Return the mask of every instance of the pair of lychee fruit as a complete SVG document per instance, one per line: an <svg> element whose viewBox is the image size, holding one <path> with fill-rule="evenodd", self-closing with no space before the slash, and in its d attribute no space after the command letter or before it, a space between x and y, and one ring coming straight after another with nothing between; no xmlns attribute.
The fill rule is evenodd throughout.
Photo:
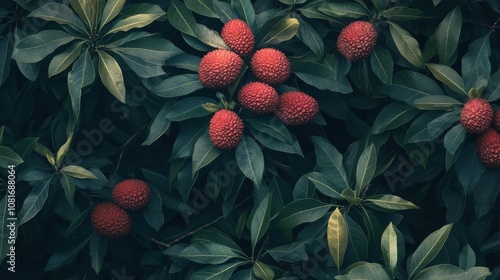
<svg viewBox="0 0 500 280"><path fill-rule="evenodd" d="M494 111L492 107L486 99L480 98L475 98L468 101L461 110L460 121L466 131L472 134L479 134L476 140L476 147L477 153L481 161L487 166L491 168L496 168L500 167L500 110Z"/></svg>
<svg viewBox="0 0 500 280"><path fill-rule="evenodd" d="M112 196L114 203L110 202L104 202L95 206L91 214L91 224L95 232L108 239L114 239L123 237L129 234L131 230L131 219L127 211L138 211L148 204L150 196L150 189L147 183L141 180L135 179L130 179L119 182L112 191Z"/></svg>

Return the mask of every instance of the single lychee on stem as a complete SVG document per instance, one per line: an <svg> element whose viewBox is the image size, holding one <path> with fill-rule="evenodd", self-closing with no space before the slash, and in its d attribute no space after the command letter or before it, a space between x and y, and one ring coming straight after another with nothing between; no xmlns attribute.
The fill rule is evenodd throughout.
<svg viewBox="0 0 500 280"><path fill-rule="evenodd" d="M246 109L255 114L265 114L272 113L276 109L279 104L279 97L277 91L271 86L267 84L260 82L250 82L241 88L238 94L238 100L241 106Z"/></svg>
<svg viewBox="0 0 500 280"><path fill-rule="evenodd" d="M198 71L200 81L205 87L215 89L228 87L233 82L234 82L239 75L243 65L243 60L233 51L218 49L219 50L214 50L206 54L201 60Z"/></svg>
<svg viewBox="0 0 500 280"><path fill-rule="evenodd" d="M255 39L251 29L246 22L240 19L232 19L227 22L223 27L221 31L221 37L226 44L236 53L241 57L245 57L252 53L255 43Z"/></svg>
<svg viewBox="0 0 500 280"><path fill-rule="evenodd" d="M490 126L493 120L494 112L491 106L487 100L482 98L474 98L465 103L461 111L460 116L460 121L466 131L472 134L480 134L487 130Z"/></svg>
<svg viewBox="0 0 500 280"><path fill-rule="evenodd" d="M291 71L290 67L290 63L288 59L284 53L278 50L271 48L264 48L255 52L251 58L250 63L251 71L259 81L266 83L270 85L276 85L285 82L288 78Z"/></svg>
<svg viewBox="0 0 500 280"><path fill-rule="evenodd" d="M337 47L341 55L347 58L349 61L354 62L360 59L364 58L369 57L376 45L377 39L377 31L375 27L371 22L363 21L354 21L342 29L338 37L337 42Z"/></svg>
<svg viewBox="0 0 500 280"><path fill-rule="evenodd" d="M280 97L280 103L275 113L276 117L282 121L286 125L292 126L296 126L311 122L319 111L319 105L317 101L312 97L303 92L297 91L284 92Z"/></svg>
<svg viewBox="0 0 500 280"><path fill-rule="evenodd" d="M115 203L124 209L131 211L136 211L141 209L148 204L150 197L151 192L149 187L147 183L141 180L137 179L128 179L120 182L115 186L112 192L112 197Z"/></svg>
<svg viewBox="0 0 500 280"><path fill-rule="evenodd" d="M223 150L229 150L234 148L238 145L241 140L243 136L244 124L240 117L234 112L227 109L223 109L216 112L212 117L210 121L208 132L209 138L214 145L216 147Z"/></svg>

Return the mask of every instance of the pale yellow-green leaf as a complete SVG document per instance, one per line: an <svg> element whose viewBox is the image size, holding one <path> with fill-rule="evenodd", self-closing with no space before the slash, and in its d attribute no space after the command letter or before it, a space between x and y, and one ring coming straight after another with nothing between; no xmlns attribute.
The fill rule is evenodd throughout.
<svg viewBox="0 0 500 280"><path fill-rule="evenodd" d="M67 140L59 149L57 153L56 160L56 167L59 168L65 156L69 150L69 148L71 144L73 136L73 133L70 133L68 136Z"/></svg>
<svg viewBox="0 0 500 280"><path fill-rule="evenodd" d="M290 39L297 33L299 26L299 21L294 18L285 18L272 27L269 32L264 37L261 41L259 45L277 44Z"/></svg>
<svg viewBox="0 0 500 280"><path fill-rule="evenodd" d="M336 208L333 212L329 219L328 223L327 232L327 236L328 246L332 257L334 262L339 270L340 270L347 247L348 243L348 231L345 219L339 209L340 208Z"/></svg>
<svg viewBox="0 0 500 280"><path fill-rule="evenodd" d="M99 61L98 70L101 80L107 89L119 100L124 103L126 99L126 91L122 71L117 61L112 57L108 54L103 51L98 51Z"/></svg>
<svg viewBox="0 0 500 280"><path fill-rule="evenodd" d="M48 73L49 78L62 72L75 61L80 54L82 46L86 42L82 41L74 44L67 49L63 52L55 56L54 57L49 64Z"/></svg>
<svg viewBox="0 0 500 280"><path fill-rule="evenodd" d="M398 260L398 244L397 235L392 222L388 226L384 231L381 238L381 247L384 260L387 268L391 276L393 277L395 276L396 268Z"/></svg>
<svg viewBox="0 0 500 280"><path fill-rule="evenodd" d="M86 169L80 166L72 165L67 165L61 169L61 172L71 177L79 179L97 179L97 178L93 173Z"/></svg>

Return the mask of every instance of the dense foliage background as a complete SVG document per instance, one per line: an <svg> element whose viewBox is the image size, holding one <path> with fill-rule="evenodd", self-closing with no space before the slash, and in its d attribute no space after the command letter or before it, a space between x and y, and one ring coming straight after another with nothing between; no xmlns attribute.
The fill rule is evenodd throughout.
<svg viewBox="0 0 500 280"><path fill-rule="evenodd" d="M459 122L460 109L469 98L480 96L488 100L495 110L500 108L500 2L495 0L234 0L230 1L210 0L68 0L17 0L0 2L0 138L1 194L7 194L9 166L15 165L17 210L16 273L8 271L9 236L7 195L0 202L0 250L2 279L411 279L500 279L499 170L485 167L476 154L475 136L467 133ZM245 125L243 140L235 150L221 151L213 146L206 132L212 113L226 102L236 101L236 92L253 77L246 66L236 82L221 91L202 87L197 72L202 56L215 48L228 48L218 34L225 22L236 17L248 23L256 38L256 48L272 47L283 51L292 63L292 74L286 82L276 87L279 93L291 90L302 90L319 101L320 111L313 123L289 128L273 116L256 116L234 105ZM144 210L131 213L133 231L127 237L110 241L93 232L89 215L95 204L111 200L111 192L116 183L131 177L145 180L151 188L151 200ZM378 30L377 46L369 58L350 63L337 52L336 40L343 27L356 20L372 21Z"/></svg>

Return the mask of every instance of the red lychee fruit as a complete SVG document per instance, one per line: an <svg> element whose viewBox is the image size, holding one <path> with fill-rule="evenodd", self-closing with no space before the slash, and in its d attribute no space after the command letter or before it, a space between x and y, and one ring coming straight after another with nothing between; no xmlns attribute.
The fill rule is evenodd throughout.
<svg viewBox="0 0 500 280"><path fill-rule="evenodd" d="M304 124L310 122L314 119L316 115L319 111L319 106L317 101L312 97L302 92L298 91L292 91L284 93L280 96L280 103L277 110L274 114L286 125L295 126Z"/></svg>
<svg viewBox="0 0 500 280"><path fill-rule="evenodd" d="M278 50L271 48L266 48L258 50L254 53L251 59L250 64L251 69L256 78L261 81L270 85L274 85L282 83L287 80L290 74L290 63L285 54Z"/></svg>
<svg viewBox="0 0 500 280"><path fill-rule="evenodd" d="M338 37L337 41L337 45L339 52L351 62L364 58L369 57L375 46L377 41L377 31L372 23L365 21L355 21L343 28Z"/></svg>
<svg viewBox="0 0 500 280"><path fill-rule="evenodd" d="M126 210L132 211L136 211L142 209L149 202L150 194L150 189L147 183L141 180L137 179L128 179L118 183L115 187L112 192L112 197L115 203L121 207Z"/></svg>
<svg viewBox="0 0 500 280"><path fill-rule="evenodd" d="M465 103L461 111L460 116L460 121L463 126L469 133L474 134L479 134L487 130L490 126L493 120L494 112L491 106L486 99L480 98L474 98Z"/></svg>
<svg viewBox="0 0 500 280"><path fill-rule="evenodd" d="M127 212L118 206L112 203L108 202L104 202L99 204L95 206L91 214L91 224L95 232L108 239L113 239L120 238L126 236L130 232L131 228L131 220Z"/></svg>
<svg viewBox="0 0 500 280"><path fill-rule="evenodd" d="M211 119L210 122L208 131L209 137L213 144L218 148L223 150L227 150L235 148L239 143L243 136L244 124L240 117L234 112L226 109L223 109L216 112Z"/></svg>
<svg viewBox="0 0 500 280"><path fill-rule="evenodd" d="M493 123L494 128L499 132L500 132L500 110L496 110L494 114Z"/></svg>
<svg viewBox="0 0 500 280"><path fill-rule="evenodd" d="M279 97L277 92L274 88L267 84L260 82L250 82L242 87L239 92L238 96L238 100L241 106L245 108L251 112L257 114L265 114L273 112L277 107L279 103Z"/></svg>
<svg viewBox="0 0 500 280"><path fill-rule="evenodd" d="M226 23L223 27L221 31L221 36L225 43L236 53L241 57L245 57L249 55L253 50L255 43L255 39L251 29L246 22L240 19L232 19Z"/></svg>
<svg viewBox="0 0 500 280"><path fill-rule="evenodd" d="M218 50L214 50L206 54L202 59L200 63L198 72L201 83L206 87L215 89L218 88L224 88L230 85L234 81L235 81L239 74L243 65L243 60L235 52L219 49Z"/></svg>
<svg viewBox="0 0 500 280"><path fill-rule="evenodd" d="M488 130L479 136L476 140L476 145L477 153L482 162L488 167L492 168L496 168L500 167L500 133L493 128L489 128Z"/></svg>

